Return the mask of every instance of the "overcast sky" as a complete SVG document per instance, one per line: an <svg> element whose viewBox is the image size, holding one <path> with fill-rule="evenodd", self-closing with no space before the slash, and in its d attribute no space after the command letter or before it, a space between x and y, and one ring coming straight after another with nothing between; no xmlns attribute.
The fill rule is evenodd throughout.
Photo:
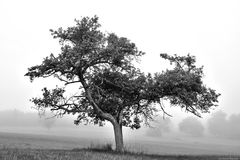
<svg viewBox="0 0 240 160"><path fill-rule="evenodd" d="M123 36L128 38L137 45L139 49L147 53L142 60L142 69L147 72L152 72L161 71L165 66L159 56L160 53L164 53L184 55L189 53L196 56L198 66L204 65L204 81L207 86L215 89L222 94L220 98L219 109L229 114L236 113L240 113L239 101L240 79L240 9L240 1L226 0L201 0L197 1L189 0L150 0L146 1L136 0L123 0L119 1L109 0L96 1L66 0L36 1L28 0L0 0L0 72L1 76L0 83L0 110L7 109L19 109L25 111L32 111L29 99L34 96L40 95L40 90L45 86L50 84L48 80L37 80L30 84L28 77L24 77L28 67L41 63L42 59L52 53L58 54L59 48L58 41L53 39L50 34L49 29L63 28L74 25L74 18L79 19L83 16L91 16L95 15L99 16L103 31L114 32L119 36Z"/></svg>

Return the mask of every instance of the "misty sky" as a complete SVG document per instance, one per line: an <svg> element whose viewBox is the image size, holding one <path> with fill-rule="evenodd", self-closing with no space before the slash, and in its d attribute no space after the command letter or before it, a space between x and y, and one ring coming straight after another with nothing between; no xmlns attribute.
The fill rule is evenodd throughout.
<svg viewBox="0 0 240 160"><path fill-rule="evenodd" d="M139 49L147 53L143 58L141 66L145 72L155 72L160 71L166 67L167 63L160 59L159 54L162 53L185 55L189 53L196 56L198 65L204 65L204 83L208 86L215 89L222 94L220 98L219 109L229 114L236 113L240 113L239 101L240 79L239 64L240 54L240 1L226 0L201 0L197 1L187 0L165 0L153 0L149 1L133 0L129 1L125 0L117 1L107 0L99 1L87 0L89 1L73 0L30 1L24 0L0 0L0 18L1 22L0 31L0 71L1 75L0 86L0 110L11 109L15 108L24 111L32 111L31 107L30 98L41 94L40 90L45 86L55 86L55 80L40 79L30 83L28 77L24 77L28 67L41 63L42 59L52 53L58 54L59 48L58 41L53 39L50 34L49 29L65 28L74 24L74 18L79 19L83 16L91 16L95 15L99 16L103 31L116 33L117 35L126 37L136 44ZM173 111L175 117L182 116L180 110ZM167 110L171 113L172 108Z"/></svg>

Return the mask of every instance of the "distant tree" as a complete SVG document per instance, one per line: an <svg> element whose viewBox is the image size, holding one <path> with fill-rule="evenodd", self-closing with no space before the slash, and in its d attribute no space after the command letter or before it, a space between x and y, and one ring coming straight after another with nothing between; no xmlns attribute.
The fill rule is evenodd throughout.
<svg viewBox="0 0 240 160"><path fill-rule="evenodd" d="M164 134L162 133L167 133L171 131L172 123L170 118L168 117L164 118L158 117L160 118L157 118L152 122L150 124L151 127L147 127L149 128L147 129L145 135L149 137L161 138L160 137Z"/></svg>
<svg viewBox="0 0 240 160"><path fill-rule="evenodd" d="M232 114L228 116L228 114L220 110L211 115L207 122L207 125L209 133L215 136L223 138L237 139L240 140L240 124L239 126L240 120L240 114L238 113Z"/></svg>
<svg viewBox="0 0 240 160"><path fill-rule="evenodd" d="M188 117L184 119L179 123L179 127L178 125L180 131L187 134L192 136L197 137L203 136L204 132L204 128L203 125L199 120L194 117Z"/></svg>
<svg viewBox="0 0 240 160"><path fill-rule="evenodd" d="M40 98L34 98L31 100L40 111L49 108L54 111L59 115L70 114L78 114L78 118L74 123L78 124L82 122L103 125L106 120L110 122L113 126L117 151L123 151L123 143L122 126L134 129L140 128L142 122L148 122L156 112L160 110L167 114L161 102L167 99L171 105L178 106L195 115L200 116L199 112L208 112L211 107L216 105L217 99L219 95L212 89L205 87L202 82L202 67L198 68L195 65L195 57L190 55L184 56L161 54L160 56L175 65L173 69L153 74L145 74L133 65L145 53L138 50L134 43L123 37L119 37L113 33L104 34L99 28L98 17L96 16L91 18L85 16L80 20L75 20L77 25L66 29L50 30L53 37L58 39L61 46L61 53L56 56L52 54L44 59L42 64L31 67L26 74L32 82L35 78L44 77L54 77L63 82L64 86L50 90L43 87L43 96ZM79 92L70 96L65 92L71 84L78 84Z"/></svg>
<svg viewBox="0 0 240 160"><path fill-rule="evenodd" d="M55 125L56 121L56 117L52 114L48 112L45 111L44 113L40 115L41 119L40 120L41 125L49 130Z"/></svg>
<svg viewBox="0 0 240 160"><path fill-rule="evenodd" d="M207 122L208 122L207 124L209 132L215 136L218 136L225 135L225 133L229 131L228 127L229 125L227 119L227 114L224 112L220 110L221 111L218 111L212 114L210 118L209 118ZM231 133L234 130L230 130Z"/></svg>

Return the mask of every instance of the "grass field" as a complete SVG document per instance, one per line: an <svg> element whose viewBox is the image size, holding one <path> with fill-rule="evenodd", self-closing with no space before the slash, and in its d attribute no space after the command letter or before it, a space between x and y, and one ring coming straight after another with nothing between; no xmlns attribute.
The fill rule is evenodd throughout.
<svg viewBox="0 0 240 160"><path fill-rule="evenodd" d="M116 153L111 150L102 150L106 144L110 143L105 140L93 139L70 137L65 136L43 135L31 134L9 133L0 132L0 160L83 160L87 159L100 160L148 160L158 159L163 160L174 160L178 159L187 160L201 160L207 159L226 160L240 160L240 158L237 154L240 150L239 145L233 143L231 146L218 144L213 145L186 142L165 140L166 141L152 141L148 139L140 141L132 141L127 143L127 153L121 154Z"/></svg>
<svg viewBox="0 0 240 160"><path fill-rule="evenodd" d="M239 160L240 158L240 157L234 156L223 156L216 155L218 156L210 155L149 155L141 153L125 153L121 154L113 152L105 151L97 151L90 149L68 150L60 150L44 149L46 150L40 149L14 149L4 148L0 150L0 159L3 160Z"/></svg>

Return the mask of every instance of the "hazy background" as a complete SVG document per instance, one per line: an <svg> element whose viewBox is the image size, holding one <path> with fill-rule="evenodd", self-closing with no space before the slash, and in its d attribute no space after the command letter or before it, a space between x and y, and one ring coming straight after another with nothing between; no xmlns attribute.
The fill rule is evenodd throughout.
<svg viewBox="0 0 240 160"><path fill-rule="evenodd" d="M83 16L99 16L103 31L115 33L128 38L137 45L139 49L147 53L142 59L140 66L144 72L156 72L166 68L169 64L160 59L159 54L164 53L184 55L189 53L196 56L198 66L204 65L204 83L208 86L215 89L222 94L219 100L219 106L210 112L212 114L205 114L202 119L196 118L177 108L168 107L167 111L174 116L164 120L159 116L156 122L152 122L153 128L148 129L144 127L140 130L131 132L125 128L125 138L141 136L154 138L169 137L189 137L196 139L207 138L221 140L240 140L240 115L239 99L240 81L239 63L240 55L240 0L203 0L199 1L185 0L156 0L146 1L140 0L122 1L104 0L100 1L96 0L83 1L79 0L53 0L49 1L11 0L0 0L0 76L0 130L12 132L30 132L46 134L57 134L75 136L95 136L97 131L106 137L113 135L111 126L97 129L93 126L74 126L72 117L66 117L57 120L53 119L39 118L37 112L33 109L29 99L35 96L39 96L43 87L54 87L57 82L51 79L39 79L30 84L28 77L24 77L28 67L38 64L51 53L58 54L59 50L58 41L53 39L50 34L49 29L65 28L74 24L74 18L79 19Z"/></svg>
<svg viewBox="0 0 240 160"><path fill-rule="evenodd" d="M204 123L199 119L193 116L189 116L185 118L178 122L174 122L168 117L164 119L160 117L158 117L150 123L150 126L143 125L141 129L137 130L132 130L125 128L124 129L125 136L133 138L132 135L137 135L146 137L150 137L158 139L165 137L173 136L178 137L185 136L193 138L208 137L223 138L231 140L240 140L240 114L231 114L228 118L226 113L220 110L212 114L208 117ZM6 110L0 111L0 131L8 132L27 133L40 134L38 133L47 134L53 134L69 136L91 136L96 136L95 132L96 133L102 133L104 137L113 137L112 128L111 124L106 124L106 126L102 127L90 124L91 125L86 125L82 124L78 125L74 125L73 122L74 118L71 116L65 116L61 118L54 117L52 113L48 112L44 115L39 116L37 112L24 112L14 109L16 110ZM60 133L55 133L55 130L59 130L63 129Z"/></svg>

